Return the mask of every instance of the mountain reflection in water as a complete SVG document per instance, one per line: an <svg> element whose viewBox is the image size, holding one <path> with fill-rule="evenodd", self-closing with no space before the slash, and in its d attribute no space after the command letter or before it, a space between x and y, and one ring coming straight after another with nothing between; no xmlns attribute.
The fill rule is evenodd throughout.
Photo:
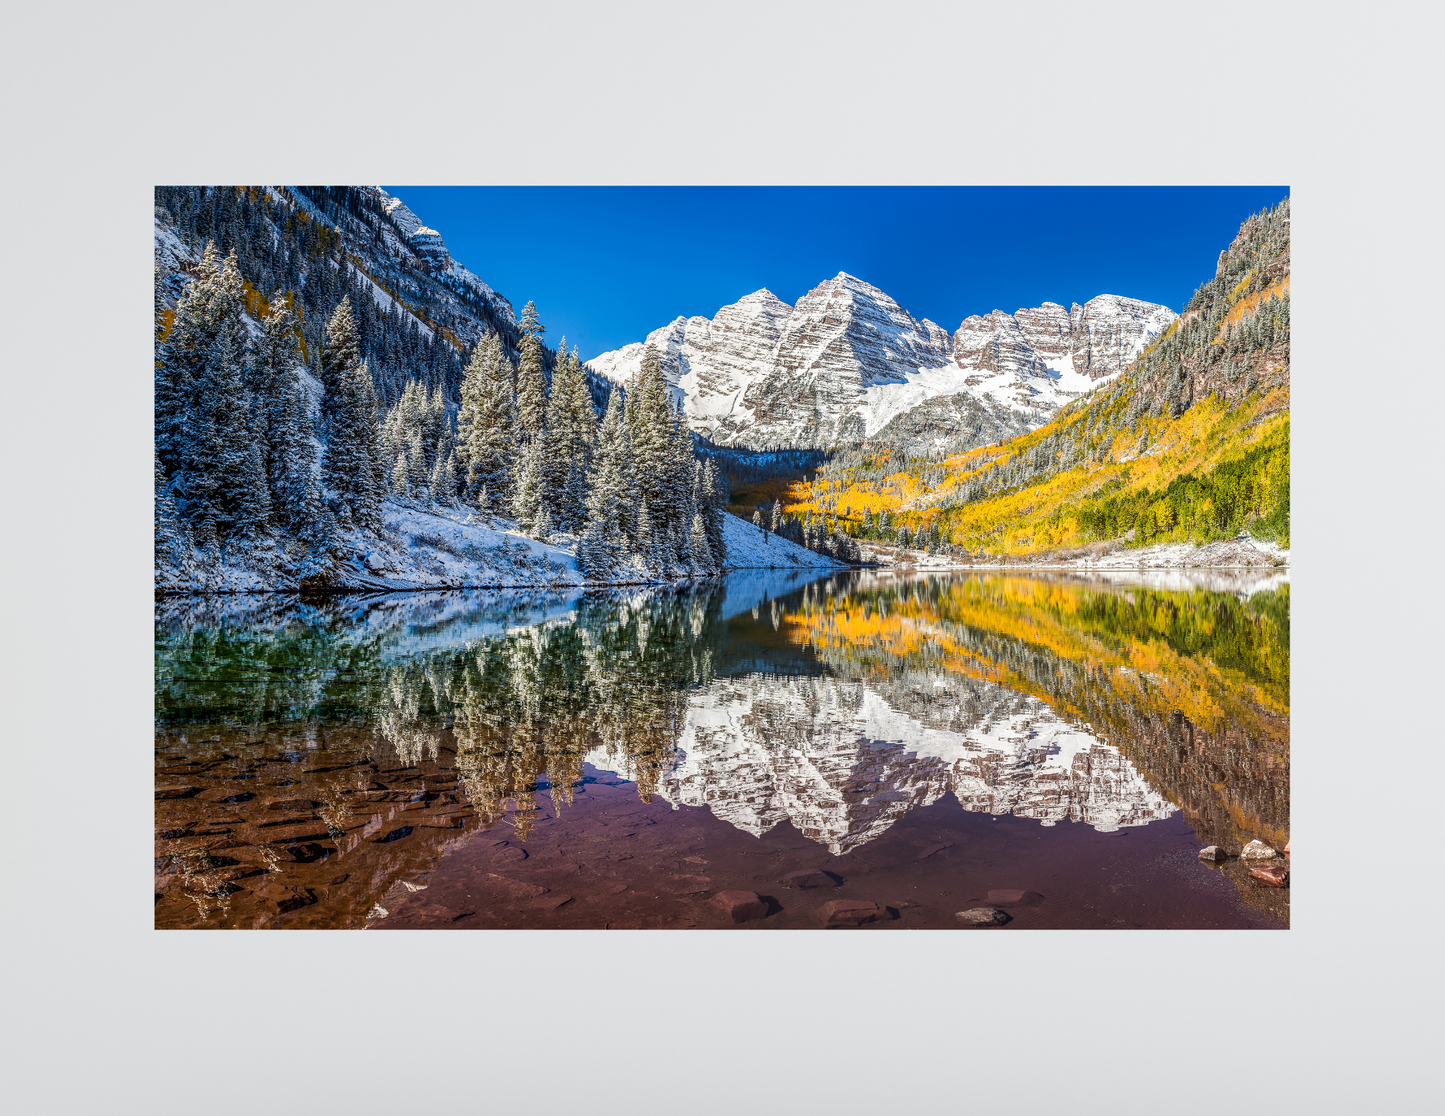
<svg viewBox="0 0 1445 1116"><path fill-rule="evenodd" d="M702 808L747 834L764 835L784 822L837 856L876 840L908 813L952 794L966 811L1086 824L1106 833L1182 814L1202 842L1237 850L1255 836L1279 847L1288 837L1289 584L1279 576L1235 586L1119 584L1099 578L1002 574L902 577L858 574L805 583L799 575L758 573L694 591L540 597L501 593L412 594L311 604L274 597L157 605L157 926L362 926L421 888L442 858L488 829L522 849L536 826L565 818L591 767L635 782L641 801ZM1249 887L1237 869L1230 873L1247 904L1286 922L1288 892Z"/></svg>

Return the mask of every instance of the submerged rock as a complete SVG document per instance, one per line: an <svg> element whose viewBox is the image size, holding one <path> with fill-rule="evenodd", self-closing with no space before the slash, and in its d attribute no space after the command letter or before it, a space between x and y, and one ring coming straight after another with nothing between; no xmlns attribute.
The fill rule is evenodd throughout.
<svg viewBox="0 0 1445 1116"><path fill-rule="evenodd" d="M819 869L811 869L794 872L787 875L780 881L788 886L801 889L822 888L830 888L838 886L842 882L837 876Z"/></svg>
<svg viewBox="0 0 1445 1116"><path fill-rule="evenodd" d="M956 917L962 925L972 927L986 927L1001 926L1010 921L1010 917L1005 911L992 907L978 907L956 913Z"/></svg>
<svg viewBox="0 0 1445 1116"><path fill-rule="evenodd" d="M1242 859L1270 859L1276 857L1277 853L1273 848L1257 839L1249 842L1240 854Z"/></svg>
<svg viewBox="0 0 1445 1116"><path fill-rule="evenodd" d="M994 889L987 893L988 902L996 907L1025 905L1033 906L1043 901L1043 896L1035 891L1019 889Z"/></svg>
<svg viewBox="0 0 1445 1116"><path fill-rule="evenodd" d="M855 900L835 900L821 906L816 912L820 922L826 927L847 926L857 926L865 923L887 919L889 914L888 910L875 902Z"/></svg>
<svg viewBox="0 0 1445 1116"><path fill-rule="evenodd" d="M736 923L765 918L768 912L768 903L753 891L739 890L726 890L718 892L710 902Z"/></svg>

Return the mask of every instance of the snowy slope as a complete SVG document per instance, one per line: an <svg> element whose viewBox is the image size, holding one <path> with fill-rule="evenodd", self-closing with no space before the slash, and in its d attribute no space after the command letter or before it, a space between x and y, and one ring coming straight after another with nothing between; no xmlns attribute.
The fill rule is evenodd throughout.
<svg viewBox="0 0 1445 1116"><path fill-rule="evenodd" d="M572 587L588 585L657 583L659 579L637 567L625 566L607 581L588 581L577 568L574 537L562 535L547 544L525 537L509 519L480 522L467 510L387 501L383 506L384 529L378 538L354 534L337 542L337 560L324 583L333 590L382 592L434 588L481 587ZM249 547L242 557L216 559L193 551L176 557L157 553L155 583L157 594L293 591L301 587L296 572L302 556L272 541ZM820 571L838 568L840 564L727 514L723 534L728 552L726 570L790 569Z"/></svg>

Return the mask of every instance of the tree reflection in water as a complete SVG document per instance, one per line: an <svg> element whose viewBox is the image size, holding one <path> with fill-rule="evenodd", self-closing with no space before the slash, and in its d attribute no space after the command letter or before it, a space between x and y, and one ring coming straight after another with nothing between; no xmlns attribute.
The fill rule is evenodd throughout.
<svg viewBox="0 0 1445 1116"><path fill-rule="evenodd" d="M840 853L874 838L910 810L953 791L965 808L1113 827L1135 825L1182 810L1202 840L1236 850L1254 836L1280 846L1288 837L1288 583L1252 592L1120 587L1091 579L995 574L904 579L858 575L770 593L768 587L542 598L502 594L430 594L312 604L283 600L157 606L157 925L356 925L422 881L443 855L485 829L524 843L540 820L567 811L588 762L633 779L641 799L705 806L742 829L761 832L787 817L804 834ZM1288 894L1241 887L1247 901L1285 920Z"/></svg>

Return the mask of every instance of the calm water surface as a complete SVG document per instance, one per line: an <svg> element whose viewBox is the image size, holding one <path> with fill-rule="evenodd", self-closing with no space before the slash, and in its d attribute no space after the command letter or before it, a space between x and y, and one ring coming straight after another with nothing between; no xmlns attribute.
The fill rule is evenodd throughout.
<svg viewBox="0 0 1445 1116"><path fill-rule="evenodd" d="M770 913L738 929L817 927L821 905L835 899L876 901L889 916L862 929L957 928L954 912L989 902L989 891L1026 890L1007 927L1286 927L1289 890L1259 886L1236 859L1216 869L1196 857L1206 843L1236 854L1253 837L1280 848L1289 836L1289 583L1284 575L845 575L758 572L703 589L610 595L410 594L310 603L272 596L156 605L156 926L163 927L421 928L733 926L711 899L729 888L758 892ZM833 886L797 888L784 877L817 868Z"/></svg>

